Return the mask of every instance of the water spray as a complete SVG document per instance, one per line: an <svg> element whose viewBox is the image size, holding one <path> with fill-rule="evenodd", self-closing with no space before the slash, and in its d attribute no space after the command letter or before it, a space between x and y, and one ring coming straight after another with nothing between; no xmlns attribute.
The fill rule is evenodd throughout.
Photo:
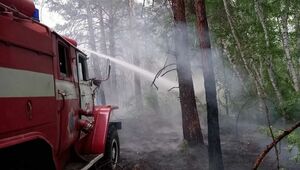
<svg viewBox="0 0 300 170"><path fill-rule="evenodd" d="M155 78L155 74L147 70L141 68L137 66L126 62L115 58L101 53L95 52L95 51L84 48L80 48L83 50L93 54L97 56L105 59L109 59L112 62L130 70L135 72L139 74L145 78L151 81ZM175 82L167 79L165 78L159 77L161 78L157 78L156 82L158 85L163 87L169 89L173 87L177 87L178 85L179 84Z"/></svg>

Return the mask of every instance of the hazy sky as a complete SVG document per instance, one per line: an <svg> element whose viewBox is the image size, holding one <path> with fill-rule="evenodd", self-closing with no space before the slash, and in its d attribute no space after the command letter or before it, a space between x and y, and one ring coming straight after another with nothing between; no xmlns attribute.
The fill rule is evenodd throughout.
<svg viewBox="0 0 300 170"><path fill-rule="evenodd" d="M40 11L39 10L40 14L40 18L41 22L42 23L50 27L50 28L54 28L57 23L63 22L63 18L58 14L54 12L49 12L48 8L45 6L44 5L42 9L41 6L40 6L43 0L39 0L40 3L36 3L35 5Z"/></svg>
<svg viewBox="0 0 300 170"><path fill-rule="evenodd" d="M39 2L35 4L36 8L40 9L40 18L42 23L50 27L50 28L54 28L56 24L61 23L63 23L64 20L63 19L58 13L52 12L49 11L46 6L43 6L42 11L40 5L44 3L42 2L45 2L45 0L36 0ZM135 2L143 3L143 0L135 0ZM150 0L146 0L146 3L150 3L151 2Z"/></svg>

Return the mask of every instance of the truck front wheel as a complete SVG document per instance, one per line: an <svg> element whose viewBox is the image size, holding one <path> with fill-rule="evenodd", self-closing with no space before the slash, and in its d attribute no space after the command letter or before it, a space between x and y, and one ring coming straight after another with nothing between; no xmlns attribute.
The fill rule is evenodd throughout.
<svg viewBox="0 0 300 170"><path fill-rule="evenodd" d="M109 130L106 143L104 158L107 163L106 169L108 169L112 170L116 169L118 161L119 161L120 150L119 139L117 129L113 126L112 125L109 129Z"/></svg>

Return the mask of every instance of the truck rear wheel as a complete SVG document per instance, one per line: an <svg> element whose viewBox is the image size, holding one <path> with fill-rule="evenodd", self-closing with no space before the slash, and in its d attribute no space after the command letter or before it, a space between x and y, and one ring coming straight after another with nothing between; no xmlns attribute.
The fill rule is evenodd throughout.
<svg viewBox="0 0 300 170"><path fill-rule="evenodd" d="M113 170L116 169L118 161L119 161L120 151L119 139L117 129L113 126L112 125L109 129L108 135L107 138L105 150L104 159L106 163L106 167L105 169Z"/></svg>

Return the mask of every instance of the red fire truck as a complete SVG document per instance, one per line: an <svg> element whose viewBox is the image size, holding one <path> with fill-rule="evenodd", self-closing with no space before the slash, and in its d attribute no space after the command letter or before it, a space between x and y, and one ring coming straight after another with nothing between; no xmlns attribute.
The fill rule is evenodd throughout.
<svg viewBox="0 0 300 170"><path fill-rule="evenodd" d="M85 169L105 167L105 169L112 169L116 168L119 156L119 141L117 130L121 128L121 122L110 122L110 116L114 107L110 106L95 106L95 93L102 80L91 79L88 74L87 55L78 49L75 40L60 35L38 21L36 10L32 0L0 0L0 121L0 169L7 170L38 170Z"/></svg>

